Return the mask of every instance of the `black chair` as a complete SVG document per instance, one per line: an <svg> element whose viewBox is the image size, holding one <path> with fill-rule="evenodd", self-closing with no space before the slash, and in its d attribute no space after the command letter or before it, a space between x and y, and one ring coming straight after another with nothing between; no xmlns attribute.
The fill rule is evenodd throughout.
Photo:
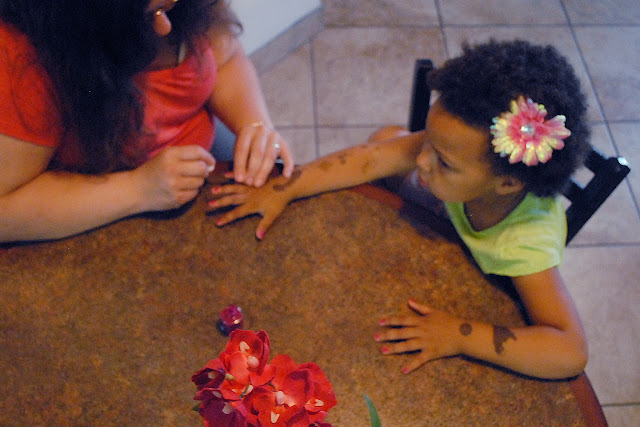
<svg viewBox="0 0 640 427"><path fill-rule="evenodd" d="M576 179L572 179L570 185L562 194L571 202L566 211L568 231L566 243L568 244L626 176L631 171L624 157L607 157L592 147L586 159L585 166L594 174L585 185L580 184ZM427 75L433 68L433 62L428 59L418 59L415 64L413 82L412 95L408 128L412 132L424 129L427 115L430 106L431 92L427 83Z"/></svg>

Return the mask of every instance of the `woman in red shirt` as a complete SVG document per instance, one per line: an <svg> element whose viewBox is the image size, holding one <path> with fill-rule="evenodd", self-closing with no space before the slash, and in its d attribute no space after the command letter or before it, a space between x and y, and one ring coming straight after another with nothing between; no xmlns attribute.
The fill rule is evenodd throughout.
<svg viewBox="0 0 640 427"><path fill-rule="evenodd" d="M216 164L210 152L215 130L214 114L237 135L234 157L234 180L257 186L262 185L279 155L284 160L284 175L290 175L294 164L288 145L272 127L256 74L236 37L241 27L224 0L107 0L96 7L94 2L45 0L0 0L0 191L0 241L36 240L61 238L97 227L136 213L175 208L193 199Z"/></svg>

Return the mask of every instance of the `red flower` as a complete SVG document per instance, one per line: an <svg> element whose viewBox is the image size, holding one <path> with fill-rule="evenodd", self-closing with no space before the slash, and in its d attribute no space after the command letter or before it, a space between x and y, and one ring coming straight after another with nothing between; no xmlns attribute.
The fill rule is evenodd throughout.
<svg viewBox="0 0 640 427"><path fill-rule="evenodd" d="M210 361L205 366L205 367L193 374L191 380L196 384L198 391L202 390L204 388L218 388L225 379L225 371L220 359L215 359Z"/></svg>
<svg viewBox="0 0 640 427"><path fill-rule="evenodd" d="M318 365L312 362L298 365L298 369L308 370L312 384L312 390L309 399L305 405L305 408L309 415L310 421L322 421L326 416L328 411L338 403L329 381Z"/></svg>
<svg viewBox="0 0 640 427"><path fill-rule="evenodd" d="M329 382L318 366L313 363L309 363L297 366L292 358L286 355L278 355L271 361L271 365L275 367L276 373L270 385L256 388L245 402L248 409L248 420L251 425L269 426L306 427L325 418L328 410L337 403Z"/></svg>
<svg viewBox="0 0 640 427"><path fill-rule="evenodd" d="M194 398L201 401L198 411L204 420L205 427L243 427L247 425L246 419L247 415L247 411L243 402L239 400L232 401L226 400L218 390L206 388L199 391Z"/></svg>
<svg viewBox="0 0 640 427"><path fill-rule="evenodd" d="M232 332L230 340L218 359L211 360L207 365L192 376L192 381L196 384L198 391L194 399L201 401L198 410L204 420L205 427L238 427L242 426L257 427L263 426L278 427L332 427L322 421L326 416L329 409L337 404L330 382L315 363L306 363L298 366L291 357L284 355L277 356L267 365L270 347L267 332L261 331L257 334L251 331L237 330Z"/></svg>
<svg viewBox="0 0 640 427"><path fill-rule="evenodd" d="M233 376L234 381L244 384L251 384L254 386L263 385L270 381L273 375L273 369L269 368L267 364L270 352L270 345L268 336L265 331L260 331L257 335L254 331L240 330L236 330L231 333L229 341L225 349L220 355L220 359L226 371Z"/></svg>

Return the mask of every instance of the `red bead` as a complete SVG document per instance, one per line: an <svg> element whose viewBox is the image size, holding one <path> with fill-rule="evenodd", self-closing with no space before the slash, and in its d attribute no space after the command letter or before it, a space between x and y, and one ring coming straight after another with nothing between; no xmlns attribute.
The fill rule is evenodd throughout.
<svg viewBox="0 0 640 427"><path fill-rule="evenodd" d="M223 309L220 313L220 318L218 322L218 327L221 332L225 335L229 335L234 329L243 329L243 314L241 308L236 305L232 304Z"/></svg>

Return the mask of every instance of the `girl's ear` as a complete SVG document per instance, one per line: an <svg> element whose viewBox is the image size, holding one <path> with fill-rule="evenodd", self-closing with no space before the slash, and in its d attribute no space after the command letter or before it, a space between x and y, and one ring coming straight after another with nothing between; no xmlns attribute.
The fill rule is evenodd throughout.
<svg viewBox="0 0 640 427"><path fill-rule="evenodd" d="M512 176L502 176L498 178L498 182L496 186L496 192L499 194L504 195L516 193L524 190L524 184L518 179Z"/></svg>

